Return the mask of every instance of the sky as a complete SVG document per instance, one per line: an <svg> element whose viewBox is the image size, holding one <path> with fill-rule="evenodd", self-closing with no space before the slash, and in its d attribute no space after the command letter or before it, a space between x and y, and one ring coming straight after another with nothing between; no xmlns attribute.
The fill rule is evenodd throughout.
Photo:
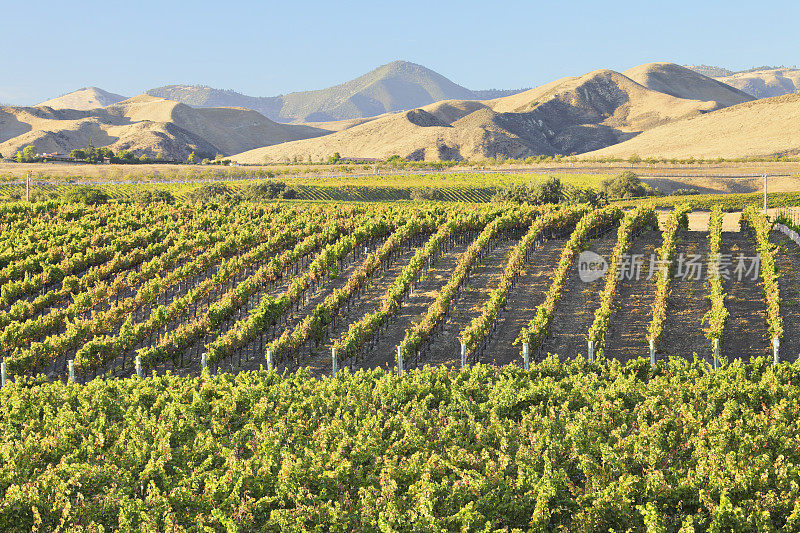
<svg viewBox="0 0 800 533"><path fill-rule="evenodd" d="M564 76L579 75L598 68L621 70L652 61L721 66L735 70L756 66L800 64L800 2L682 1L662 2L592 1L502 2L445 1L281 1L185 1L117 0L68 2L44 0L36 3L17 2L0 8L3 24L0 46L0 104L31 105L88 85L130 97L158 86L173 84L201 84L255 96L271 96L296 91L318 89L341 83L398 58L419 63L470 89L508 89L534 87Z"/></svg>

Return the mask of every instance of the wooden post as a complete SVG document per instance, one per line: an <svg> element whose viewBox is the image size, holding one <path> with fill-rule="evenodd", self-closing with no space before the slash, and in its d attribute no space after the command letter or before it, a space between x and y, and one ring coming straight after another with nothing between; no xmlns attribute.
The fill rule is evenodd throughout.
<svg viewBox="0 0 800 533"><path fill-rule="evenodd" d="M74 383L75 381L74 368L74 362L73 360L69 360L67 361L68 371L69 381Z"/></svg>
<svg viewBox="0 0 800 533"><path fill-rule="evenodd" d="M336 347L332 347L331 351L332 363L332 375L335 376L338 370L338 366L337 349Z"/></svg>
<svg viewBox="0 0 800 533"><path fill-rule="evenodd" d="M588 344L588 358L590 363L594 363L594 341L589 339Z"/></svg>
<svg viewBox="0 0 800 533"><path fill-rule="evenodd" d="M26 182L26 200L29 204L30 200L30 172L27 173Z"/></svg>
<svg viewBox="0 0 800 533"><path fill-rule="evenodd" d="M654 339L650 338L652 339L649 339L650 359L651 366L655 366L656 362L655 349Z"/></svg>
<svg viewBox="0 0 800 533"><path fill-rule="evenodd" d="M404 370L403 363L403 349L401 345L397 345L397 361L398 375L402 375Z"/></svg>
<svg viewBox="0 0 800 533"><path fill-rule="evenodd" d="M465 368L467 363L466 358L466 344L462 342L461 345L461 366L462 370Z"/></svg>
<svg viewBox="0 0 800 533"><path fill-rule="evenodd" d="M6 377L7 371L6 362L4 361L0 363L0 387L5 386L6 384Z"/></svg>
<svg viewBox="0 0 800 533"><path fill-rule="evenodd" d="M201 354L201 371L207 369L207 352L205 352Z"/></svg>
<svg viewBox="0 0 800 533"><path fill-rule="evenodd" d="M765 216L767 212L767 177L766 172L764 172L763 177L763 195L764 211Z"/></svg>
<svg viewBox="0 0 800 533"><path fill-rule="evenodd" d="M524 341L523 346L523 367L525 371L529 370L529 343Z"/></svg>
<svg viewBox="0 0 800 533"><path fill-rule="evenodd" d="M142 371L141 356L137 355L135 361L135 368L136 374L138 377L142 377Z"/></svg>
<svg viewBox="0 0 800 533"><path fill-rule="evenodd" d="M266 354L267 364L267 370L272 372L273 368L273 351L271 350L267 350Z"/></svg>
<svg viewBox="0 0 800 533"><path fill-rule="evenodd" d="M718 367L719 347L719 339L715 338L713 342L713 365L715 371Z"/></svg>
<svg viewBox="0 0 800 533"><path fill-rule="evenodd" d="M772 342L773 346L773 364L777 366L780 362L779 352L780 344L780 340L778 337L774 337Z"/></svg>

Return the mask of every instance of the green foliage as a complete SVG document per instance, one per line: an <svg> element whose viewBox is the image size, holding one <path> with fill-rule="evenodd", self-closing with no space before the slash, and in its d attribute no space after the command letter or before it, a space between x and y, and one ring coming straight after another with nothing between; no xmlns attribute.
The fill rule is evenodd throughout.
<svg viewBox="0 0 800 533"><path fill-rule="evenodd" d="M140 190L134 193L131 197L131 201L143 205L150 205L155 203L174 204L175 202L175 196L168 191L159 189L146 189L144 190Z"/></svg>
<svg viewBox="0 0 800 533"><path fill-rule="evenodd" d="M697 189L691 188L682 188L674 190L670 194L673 196L679 196L696 195L701 193Z"/></svg>
<svg viewBox="0 0 800 533"><path fill-rule="evenodd" d="M266 372L184 378L173 376L94 381L84 386L18 380L0 390L0 491L0 529L4 531L458 531L798 531L797 473L800 463L796 406L800 403L796 365L773 366L761 359L724 366L715 372L703 362L664 361L651 371L642 359L625 364L602 360L588 367L583 359L563 364L551 357L527 372L514 367L496 368L479 365L461 373L431 368L401 378L379 371L340 374L334 379L315 380L303 372L284 377Z"/></svg>
<svg viewBox="0 0 800 533"><path fill-rule="evenodd" d="M648 339L653 341L656 346L661 338L666 317L670 283L672 278L674 257L679 231L688 229L688 215L690 208L684 204L675 208L667 218L662 237L663 241L662 246L656 250L660 263L669 267L659 269L655 277L656 291L651 308L652 319L648 329Z"/></svg>
<svg viewBox="0 0 800 533"><path fill-rule="evenodd" d="M610 199L627 199L660 194L656 190L644 183L639 179L638 175L631 171L625 171L616 176L604 179L600 186L603 193Z"/></svg>
<svg viewBox="0 0 800 533"><path fill-rule="evenodd" d="M71 203L80 203L86 205L98 205L107 203L110 197L100 188L88 186L82 186L80 187L74 187L64 195L64 201Z"/></svg>
<svg viewBox="0 0 800 533"><path fill-rule="evenodd" d="M186 159L187 164L194 164L197 162L197 158L194 151L192 151L187 157L187 161Z"/></svg>
<svg viewBox="0 0 800 533"><path fill-rule="evenodd" d="M279 181L270 181L254 184L249 184L245 185L239 189L239 194L243 200L250 201L257 201L278 198L282 198L287 190L287 186L285 182Z"/></svg>
<svg viewBox="0 0 800 533"><path fill-rule="evenodd" d="M341 157L341 155L337 152L336 152L328 158L327 161L328 164L336 164L340 161Z"/></svg>
<svg viewBox="0 0 800 533"><path fill-rule="evenodd" d="M578 204L587 204L596 208L602 207L608 205L608 201L604 193L592 187L583 187L571 185L564 186L564 197L567 203L575 205Z"/></svg>
<svg viewBox="0 0 800 533"><path fill-rule="evenodd" d="M186 201L193 203L208 203L212 202L217 203L225 201L236 200L237 198L236 192L224 184L215 183L201 186L188 192L185 196Z"/></svg>
<svg viewBox="0 0 800 533"><path fill-rule="evenodd" d="M439 201L444 199L444 195L441 189L433 187L425 187L417 189L413 189L410 194L411 200L422 201Z"/></svg>
<svg viewBox="0 0 800 533"><path fill-rule="evenodd" d="M29 145L24 147L22 151L18 151L15 155L16 161L20 163L26 163L39 161L40 159L37 152L35 147L33 145Z"/></svg>
<svg viewBox="0 0 800 533"><path fill-rule="evenodd" d="M726 295L723 288L721 272L720 273L723 212L719 206L715 206L712 210L709 220L708 227L709 234L708 238L709 248L709 277L708 281L710 308L703 318L703 323L707 325L705 332L708 340L721 339L729 317L729 312L725 305Z"/></svg>
<svg viewBox="0 0 800 533"><path fill-rule="evenodd" d="M529 203L534 205L551 204L556 204L561 202L564 197L564 188L560 178L553 176L549 176L545 180L532 182L525 185L512 185L498 191L492 200L499 203L507 202L518 203Z"/></svg>

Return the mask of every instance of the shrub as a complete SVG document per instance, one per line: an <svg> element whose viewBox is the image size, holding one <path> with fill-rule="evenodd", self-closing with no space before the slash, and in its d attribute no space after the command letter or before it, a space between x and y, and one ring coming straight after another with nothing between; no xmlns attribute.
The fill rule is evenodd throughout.
<svg viewBox="0 0 800 533"><path fill-rule="evenodd" d="M614 177L604 179L601 183L601 191L610 199L625 199L656 195L660 194L657 190L643 183L635 173L631 171L625 171Z"/></svg>
<svg viewBox="0 0 800 533"><path fill-rule="evenodd" d="M501 189L493 196L492 201L499 202L528 203L537 205L542 204L553 204L560 203L564 196L564 188L559 178L554 176L550 176L541 182L537 181L524 185L514 185Z"/></svg>
<svg viewBox="0 0 800 533"><path fill-rule="evenodd" d="M701 192L696 189L692 188L680 188L682 189L677 189L672 192L671 195L676 196L692 195L701 194L699 193Z"/></svg>
<svg viewBox="0 0 800 533"><path fill-rule="evenodd" d="M239 193L244 200L251 201L255 201L278 198L286 191L287 187L284 182L276 181L269 181L264 183L250 184L246 185L240 189Z"/></svg>
<svg viewBox="0 0 800 533"><path fill-rule="evenodd" d="M418 189L413 189L410 194L410 199L417 201L431 201L442 200L444 196L441 190L433 187L428 186Z"/></svg>
<svg viewBox="0 0 800 533"><path fill-rule="evenodd" d="M131 200L132 202L143 205L149 205L155 203L175 204L175 197L170 192L163 190L141 190L143 191L138 191L132 195Z"/></svg>
<svg viewBox="0 0 800 533"><path fill-rule="evenodd" d="M64 195L65 201L71 203L82 203L86 205L98 205L107 203L110 197L101 189L89 186L82 186L80 187L75 187Z"/></svg>
<svg viewBox="0 0 800 533"><path fill-rule="evenodd" d="M225 201L238 198L236 194L224 184L209 184L197 188L186 194L186 201L193 203L204 203Z"/></svg>

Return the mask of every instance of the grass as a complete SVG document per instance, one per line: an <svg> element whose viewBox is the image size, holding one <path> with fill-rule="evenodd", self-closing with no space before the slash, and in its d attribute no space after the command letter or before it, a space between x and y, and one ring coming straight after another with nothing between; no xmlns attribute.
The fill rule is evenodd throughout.
<svg viewBox="0 0 800 533"><path fill-rule="evenodd" d="M529 183L545 179L549 174L527 173L463 172L459 173L440 173L420 175L400 175L349 177L288 177L279 179L298 190L300 200L319 201L374 201L378 202L410 200L413 191L430 187L439 190L444 201L473 203L488 202L498 189L509 185ZM725 211L739 211L750 205L761 205L763 198L762 193L707 194L680 196L665 196L615 201L620 207L629 208L644 204L662 208L670 208L681 203L688 203L694 210L706 210L719 203ZM182 200L189 191L201 187L205 183L189 183L177 181L107 184L99 186L113 199L125 201L141 190L165 190ZM576 174L557 174L565 186L589 187L597 189L608 174ZM775 192L769 194L769 207L788 207L800 205L800 192ZM59 197L74 186L60 181L60 183L37 183L31 186L31 193L35 196L40 193ZM0 201L25 197L25 184L18 182L0 182ZM259 181L241 179L223 182L226 186L233 190Z"/></svg>
<svg viewBox="0 0 800 533"><path fill-rule="evenodd" d="M739 211L750 205L763 206L763 195L760 191L755 193L725 194L705 194L699 195L654 197L617 201L616 204L623 208L631 208L641 205L650 205L654 207L671 208L678 204L687 203L695 210L709 210L715 205L721 205L724 211L730 212ZM783 207L790 207L800 205L800 192L776 192L768 194L768 207L772 208Z"/></svg>

